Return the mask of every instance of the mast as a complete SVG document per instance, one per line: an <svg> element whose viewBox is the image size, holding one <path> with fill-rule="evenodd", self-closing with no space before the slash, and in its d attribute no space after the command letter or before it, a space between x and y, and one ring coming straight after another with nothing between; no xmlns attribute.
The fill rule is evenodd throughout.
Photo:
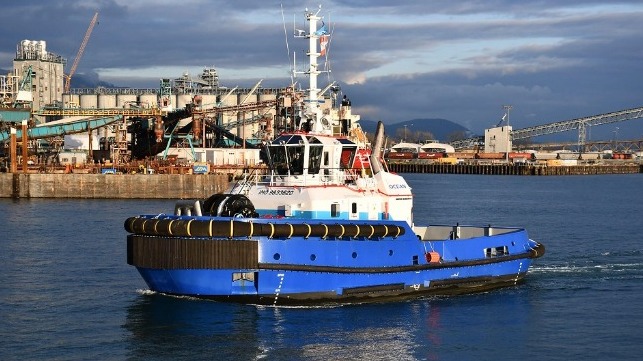
<svg viewBox="0 0 643 361"><path fill-rule="evenodd" d="M301 116L303 125L304 121L308 123L309 131L314 133L332 135L332 129L330 121L326 119L322 119L322 111L319 104L324 101L319 96L320 89L318 89L318 76L321 72L318 68L318 58L321 54L316 47L320 37L328 34L324 25L318 29L318 21L324 18L318 14L322 11L320 6L315 13L306 9L305 16L308 23L309 27L307 32L300 31L295 36L307 38L309 46L307 54L309 61L308 69L302 73L309 75L309 87L307 91L307 97L304 101L305 106L303 107Z"/></svg>

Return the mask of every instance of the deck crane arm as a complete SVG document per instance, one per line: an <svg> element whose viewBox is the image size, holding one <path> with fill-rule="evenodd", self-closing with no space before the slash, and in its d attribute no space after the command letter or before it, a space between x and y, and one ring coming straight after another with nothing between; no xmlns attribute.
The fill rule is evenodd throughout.
<svg viewBox="0 0 643 361"><path fill-rule="evenodd" d="M83 40L68 74L65 79L66 80L64 88L64 93L69 93L71 85L71 79L77 68L78 64L86 46L91 34L94 27L97 22L98 16L98 11L94 15L86 32Z"/></svg>

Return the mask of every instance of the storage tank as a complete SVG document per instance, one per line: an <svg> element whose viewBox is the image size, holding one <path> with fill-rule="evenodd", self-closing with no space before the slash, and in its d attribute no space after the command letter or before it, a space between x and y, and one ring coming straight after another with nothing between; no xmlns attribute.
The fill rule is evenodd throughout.
<svg viewBox="0 0 643 361"><path fill-rule="evenodd" d="M258 116L258 110L253 110L239 113L234 119L238 121L237 125L236 130L237 135L242 138L245 139L253 138L258 129L258 122L254 118ZM238 101L240 105L246 105L250 104L257 103L259 98L258 94L254 93L243 93L238 95Z"/></svg>
<svg viewBox="0 0 643 361"><path fill-rule="evenodd" d="M143 94L138 97L138 100L142 107L147 108L158 107L158 99L156 94Z"/></svg>
<svg viewBox="0 0 643 361"><path fill-rule="evenodd" d="M98 95L98 108L116 108L116 95L114 94L102 94Z"/></svg>
<svg viewBox="0 0 643 361"><path fill-rule="evenodd" d="M80 95L78 94L63 94L63 99L62 97L63 105L63 106L67 108L80 107Z"/></svg>
<svg viewBox="0 0 643 361"><path fill-rule="evenodd" d="M136 95L134 94L120 94L116 95L116 107L119 108L130 108L132 105L136 105L138 101Z"/></svg>
<svg viewBox="0 0 643 361"><path fill-rule="evenodd" d="M258 95L255 93L250 94L248 93L243 93L238 95L238 100L239 102L244 101L244 104L255 103L258 101Z"/></svg>
<svg viewBox="0 0 643 361"><path fill-rule="evenodd" d="M216 94L203 94L202 97L202 106L206 108L211 108L215 106L217 102L217 98Z"/></svg>
<svg viewBox="0 0 643 361"><path fill-rule="evenodd" d="M227 125L228 123L236 121L236 114L235 114L231 112L226 112L222 114L222 124L219 124L222 126L227 129ZM222 102L222 107L238 105L237 104L237 96L233 94L225 98ZM236 129L230 129L231 132L236 134Z"/></svg>
<svg viewBox="0 0 643 361"><path fill-rule="evenodd" d="M94 94L81 94L79 99L80 107L83 108L89 109L98 107L98 95Z"/></svg>
<svg viewBox="0 0 643 361"><path fill-rule="evenodd" d="M192 102L192 95L190 94L181 94L177 95L176 107L174 108L181 109L185 108L187 104L191 104Z"/></svg>
<svg viewBox="0 0 643 361"><path fill-rule="evenodd" d="M237 127L238 131L238 136L246 140L253 138L255 138L255 134L258 128L258 122L254 118L256 114L256 111L252 112L245 112L245 118L246 122L243 121L243 118L239 118L240 122Z"/></svg>
<svg viewBox="0 0 643 361"><path fill-rule="evenodd" d="M261 93L259 96L259 100L260 102L267 101L272 101L276 100L277 96L276 93L269 92L271 93Z"/></svg>

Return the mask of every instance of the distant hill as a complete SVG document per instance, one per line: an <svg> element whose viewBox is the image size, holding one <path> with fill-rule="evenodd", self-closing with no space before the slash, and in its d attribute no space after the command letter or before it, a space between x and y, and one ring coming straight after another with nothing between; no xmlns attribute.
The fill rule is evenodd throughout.
<svg viewBox="0 0 643 361"><path fill-rule="evenodd" d="M71 88L94 88L98 87L111 88L116 88L119 86L103 81L99 80L97 74L88 74L90 75L82 74L76 74L72 77L71 84Z"/></svg>
<svg viewBox="0 0 643 361"><path fill-rule="evenodd" d="M444 142L448 142L455 139L461 139L471 136L472 132L467 128L449 120L436 118L427 118L423 119L414 119L397 123L389 124L385 124L385 133L390 138L400 140L405 137L408 142L424 142L431 133L434 139ZM360 120L359 123L364 131L370 134L374 134L378 122L369 120Z"/></svg>

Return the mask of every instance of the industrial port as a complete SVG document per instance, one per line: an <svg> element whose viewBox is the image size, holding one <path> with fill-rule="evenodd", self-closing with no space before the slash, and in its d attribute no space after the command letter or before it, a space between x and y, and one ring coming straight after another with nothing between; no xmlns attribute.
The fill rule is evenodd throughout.
<svg viewBox="0 0 643 361"><path fill-rule="evenodd" d="M160 79L158 88L146 89L116 88L72 88L71 81L97 18L97 13L92 20L71 68L65 73L66 59L48 50L45 41L24 40L17 44L12 73L0 76L0 141L3 145L0 158L0 184L3 188L2 197L74 197L110 197L109 193L95 190L85 193L53 191L61 187L85 187L89 184L99 184L108 189L119 189L100 180L113 174L132 175L216 175L217 187L248 172L262 170L261 144L284 132L302 128L294 105L302 95L301 90L288 86L281 88L263 88L260 81L250 88L220 86L216 68L205 68L196 78L186 73L174 79ZM586 141L586 130L592 126L621 122L643 117L643 107L514 130L509 123L510 106L504 106L506 112L502 122L486 131L484 136L456 140L447 144L434 141L413 143L391 138L383 154L390 168L398 172L473 174L544 175L631 173L641 173L643 140L591 142ZM342 100L341 89L334 82L320 90L322 110L333 119L341 119L340 123L332 125L334 134L367 139L368 134L346 134L355 129L360 117L351 113L350 101ZM540 136L565 131L578 131L578 143L552 145L524 142ZM147 188L169 193L178 198L195 196L163 186L170 180L159 178L158 183ZM55 178L69 173L97 177L77 184ZM128 197L128 192L118 191L111 196ZM155 198L141 192L133 198Z"/></svg>

